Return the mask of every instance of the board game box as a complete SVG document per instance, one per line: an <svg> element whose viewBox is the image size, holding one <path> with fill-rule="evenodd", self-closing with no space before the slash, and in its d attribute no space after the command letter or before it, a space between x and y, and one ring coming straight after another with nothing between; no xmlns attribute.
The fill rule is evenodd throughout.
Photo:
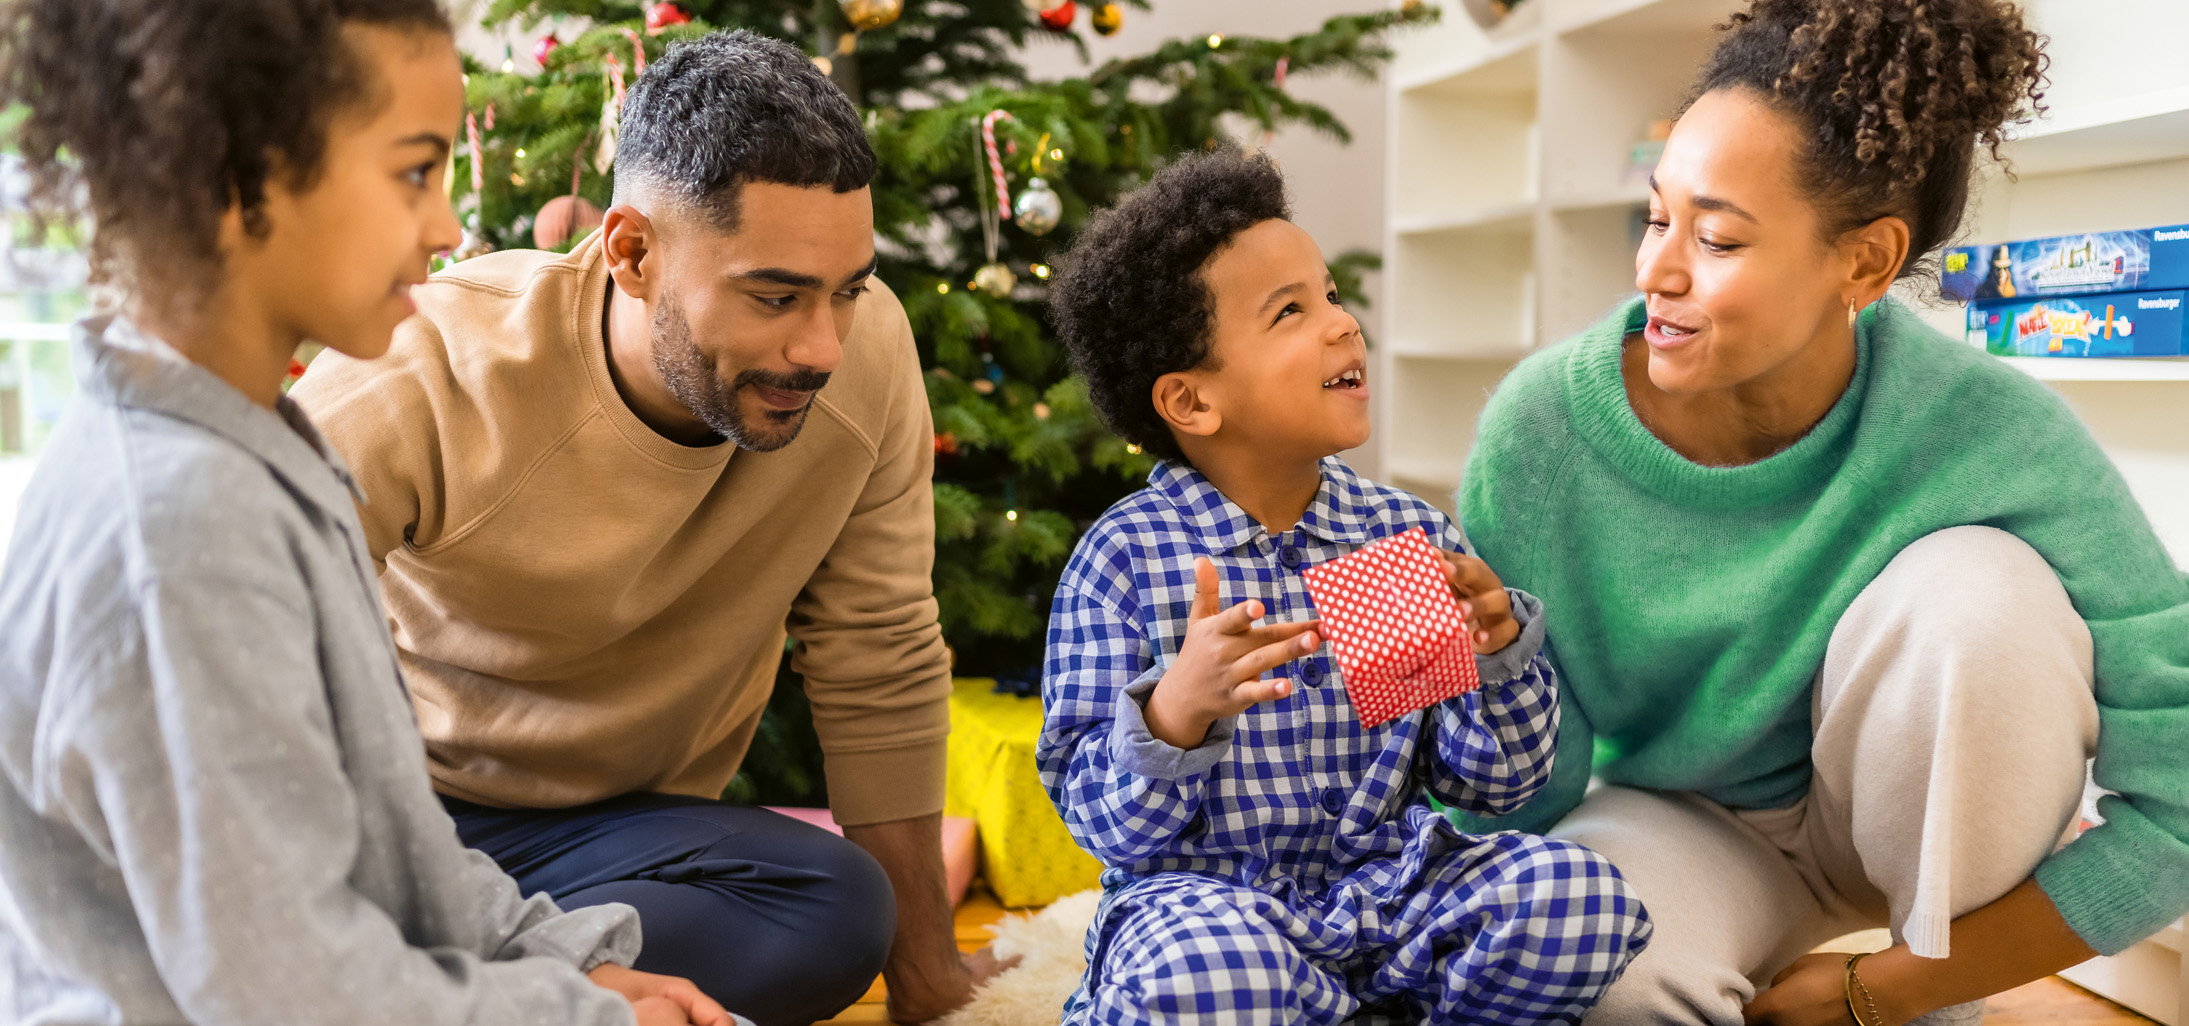
<svg viewBox="0 0 2189 1026"><path fill-rule="evenodd" d="M2185 331L2184 304L2189 292L2173 290L2040 298L2034 301L1978 302L1968 310L1968 342L2001 356L2080 357L2189 356L2189 331Z"/></svg>
<svg viewBox="0 0 2189 1026"><path fill-rule="evenodd" d="M1946 250L1941 259L1941 290L1945 298L1966 302L2031 301L2041 297L2189 288L2189 225L2130 231L2096 232Z"/></svg>

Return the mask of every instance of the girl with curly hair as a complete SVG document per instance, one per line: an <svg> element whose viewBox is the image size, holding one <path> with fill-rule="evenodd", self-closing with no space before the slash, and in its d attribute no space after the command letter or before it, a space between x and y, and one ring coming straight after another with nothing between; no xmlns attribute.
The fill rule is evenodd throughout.
<svg viewBox="0 0 2189 1026"><path fill-rule="evenodd" d="M1490 403L1460 491L1461 515L1480 556L1544 603L1565 709L1554 781L1524 809L1490 824L1543 830L1606 854L1633 885L1658 926L1655 938L1590 1022L1973 1023L1987 996L2130 945L2189 911L2189 591L2116 471L2061 400L2021 373L1929 328L1886 293L1898 281L1929 278L1932 255L1957 232L1978 154L1997 156L2004 126L2041 111L2044 44L2007 0L1756 0L1729 24L1656 168L1633 299L1589 332L1521 363ZM1875 955L1804 954L1835 936L1889 926L1895 944ZM2075 836L2087 760L2094 755L2103 824Z"/></svg>
<svg viewBox="0 0 2189 1026"><path fill-rule="evenodd" d="M727 1024L729 1016L685 981L631 971L639 924L622 905L563 913L545 896L526 897L488 858L463 848L433 791L355 511L351 478L281 387L296 348L307 338L359 359L384 352L434 254L459 240L442 184L464 103L459 61L445 16L432 0L17 0L0 10L0 104L24 109L15 134L46 217L89 215L94 269L120 302L78 325L73 346L82 386L28 488L0 600L0 968L0 1019L21 1023Z"/></svg>

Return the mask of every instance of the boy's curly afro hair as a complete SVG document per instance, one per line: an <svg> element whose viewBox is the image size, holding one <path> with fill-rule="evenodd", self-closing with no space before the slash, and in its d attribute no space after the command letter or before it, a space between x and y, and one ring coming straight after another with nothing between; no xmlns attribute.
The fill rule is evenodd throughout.
<svg viewBox="0 0 2189 1026"><path fill-rule="evenodd" d="M1157 455L1178 461L1185 458L1168 426L1155 411L1151 392L1158 377L1208 363L1214 315L1213 298L1200 274L1211 257L1247 229L1263 221L1291 218L1282 172L1269 157L1222 150L1182 156L1108 210L1096 214L1064 258L1050 295L1051 310L1074 366L1086 382L1094 408L1115 434Z"/></svg>

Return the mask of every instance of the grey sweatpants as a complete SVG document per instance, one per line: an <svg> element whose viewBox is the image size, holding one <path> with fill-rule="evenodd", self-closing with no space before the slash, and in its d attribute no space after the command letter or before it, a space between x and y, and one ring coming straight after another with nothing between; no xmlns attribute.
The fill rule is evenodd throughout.
<svg viewBox="0 0 2189 1026"><path fill-rule="evenodd" d="M1740 1024L1742 1007L1783 967L1818 944L1852 931L1886 925L1919 956L1946 957L1951 920L1990 903L2018 885L2062 842L2075 816L2097 731L2090 636L2048 563L2016 536L1983 526L1939 531L1908 546L1857 598L1835 626L1815 692L1814 781L1805 799L1785 809L1732 811L1698 795L1601 786L1551 832L1601 852L1625 875L1657 924L1655 939L1587 1021L1592 1026L1656 1023Z"/></svg>

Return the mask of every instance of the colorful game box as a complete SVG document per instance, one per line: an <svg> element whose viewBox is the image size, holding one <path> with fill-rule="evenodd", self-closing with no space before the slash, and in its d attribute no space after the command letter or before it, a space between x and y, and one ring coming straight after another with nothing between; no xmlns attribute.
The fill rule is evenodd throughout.
<svg viewBox="0 0 2189 1026"><path fill-rule="evenodd" d="M2087 233L1947 250L1942 258L1941 290L1946 298L1961 301L2029 301L2044 297L2150 290L2189 289L2189 225L2141 230Z"/></svg>
<svg viewBox="0 0 2189 1026"><path fill-rule="evenodd" d="M2189 292L2173 290L2047 298L2026 302L1979 302L1968 310L1968 341L2001 356L2079 357L2189 356L2189 331L2185 331L2184 302Z"/></svg>

